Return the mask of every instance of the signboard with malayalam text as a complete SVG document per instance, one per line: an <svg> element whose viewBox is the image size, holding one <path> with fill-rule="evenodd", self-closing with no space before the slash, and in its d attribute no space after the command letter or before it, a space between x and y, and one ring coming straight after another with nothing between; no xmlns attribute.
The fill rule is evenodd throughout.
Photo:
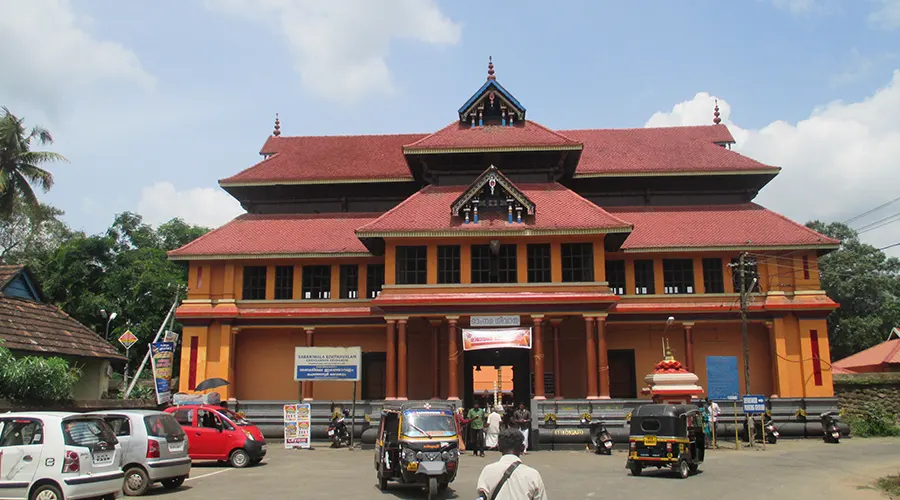
<svg viewBox="0 0 900 500"><path fill-rule="evenodd" d="M117 339L126 349L130 349L138 340L136 336L129 330L127 330Z"/></svg>
<svg viewBox="0 0 900 500"><path fill-rule="evenodd" d="M709 398L715 400L737 400L739 393L739 386L738 363L736 356L706 356L707 374L707 389Z"/></svg>
<svg viewBox="0 0 900 500"><path fill-rule="evenodd" d="M164 404L170 402L172 397L171 386L171 381L173 370L174 352L175 344L168 342L151 343L151 365L154 377L154 382L158 404Z"/></svg>
<svg viewBox="0 0 900 500"><path fill-rule="evenodd" d="M470 316L470 326L475 327L516 327L521 325L521 318L517 315L506 315L502 316Z"/></svg>
<svg viewBox="0 0 900 500"><path fill-rule="evenodd" d="M765 396L759 395L745 395L742 400L744 413L753 415L764 414L766 411L766 400Z"/></svg>
<svg viewBox="0 0 900 500"><path fill-rule="evenodd" d="M294 381L359 381L361 373L361 360L362 356L360 347L295 347L294 376Z"/></svg>
<svg viewBox="0 0 900 500"><path fill-rule="evenodd" d="M532 334L530 326L522 328L494 328L462 329L464 351L487 349L514 348L531 349L532 345Z"/></svg>

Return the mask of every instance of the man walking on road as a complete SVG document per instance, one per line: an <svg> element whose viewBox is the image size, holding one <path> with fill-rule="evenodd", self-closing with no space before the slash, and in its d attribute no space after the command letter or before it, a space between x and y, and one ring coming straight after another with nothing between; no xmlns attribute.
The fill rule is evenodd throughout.
<svg viewBox="0 0 900 500"><path fill-rule="evenodd" d="M517 429L510 427L501 431L499 437L499 448L502 455L499 461L485 466L477 482L477 492L479 500L547 500L547 496L542 479L538 471L522 463L519 457L524 451L524 435Z"/></svg>
<svg viewBox="0 0 900 500"><path fill-rule="evenodd" d="M517 410L513 416L514 423L515 425L523 435L525 448L522 453L527 451L531 421L532 420L530 412L525 407L524 403L520 402Z"/></svg>
<svg viewBox="0 0 900 500"><path fill-rule="evenodd" d="M485 421L484 410L481 409L477 400L467 414L467 418L470 422L470 428L473 434L474 443L471 447L473 450L473 455L484 457L484 448L485 440L484 425Z"/></svg>

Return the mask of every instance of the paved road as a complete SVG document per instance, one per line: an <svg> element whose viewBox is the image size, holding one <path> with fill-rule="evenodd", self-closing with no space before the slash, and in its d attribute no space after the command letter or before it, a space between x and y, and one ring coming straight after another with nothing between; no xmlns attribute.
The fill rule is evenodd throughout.
<svg viewBox="0 0 900 500"><path fill-rule="evenodd" d="M900 439L852 439L830 446L815 440L783 441L764 452L753 450L718 450L710 452L698 475L685 480L675 479L666 472L646 471L641 477L631 477L624 468L625 452L620 450L609 457L572 451L536 452L527 455L524 460L542 473L551 499L578 499L693 498L728 493L729 500L767 500L787 498L885 499L879 493L867 487L877 478L900 470ZM195 464L191 477L182 489L172 492L156 488L149 494L171 500L210 500L263 498L346 499L403 499L424 498L421 490L395 485L385 494L376 490L372 451L333 450L325 448L302 451L285 450L272 443L266 461L256 467L239 470L219 467L214 464ZM444 498L474 499L475 483L483 465L499 457L495 454L483 459L467 455L462 458L459 475Z"/></svg>

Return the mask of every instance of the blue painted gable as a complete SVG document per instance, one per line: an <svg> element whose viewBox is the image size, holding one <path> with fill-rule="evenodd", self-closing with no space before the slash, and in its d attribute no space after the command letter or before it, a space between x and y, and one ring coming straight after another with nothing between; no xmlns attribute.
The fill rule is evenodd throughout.
<svg viewBox="0 0 900 500"><path fill-rule="evenodd" d="M11 297L15 297L29 300L37 302L41 301L37 290L25 273L20 272L17 276L10 281L2 291L4 295Z"/></svg>
<svg viewBox="0 0 900 500"><path fill-rule="evenodd" d="M495 80L487 80L483 86L477 91L473 95L459 110L458 113L462 119L465 112L470 109L472 105L482 98L490 90L494 90L498 92L506 99L515 106L517 110L520 114L524 115L526 108L500 84Z"/></svg>

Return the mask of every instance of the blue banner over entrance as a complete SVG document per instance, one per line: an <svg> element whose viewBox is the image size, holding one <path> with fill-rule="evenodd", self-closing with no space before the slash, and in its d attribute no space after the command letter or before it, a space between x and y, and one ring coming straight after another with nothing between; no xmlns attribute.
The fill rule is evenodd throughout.
<svg viewBox="0 0 900 500"><path fill-rule="evenodd" d="M726 399L737 400L739 393L739 385L738 364L736 356L706 356L707 376L707 389L709 398L722 400Z"/></svg>

